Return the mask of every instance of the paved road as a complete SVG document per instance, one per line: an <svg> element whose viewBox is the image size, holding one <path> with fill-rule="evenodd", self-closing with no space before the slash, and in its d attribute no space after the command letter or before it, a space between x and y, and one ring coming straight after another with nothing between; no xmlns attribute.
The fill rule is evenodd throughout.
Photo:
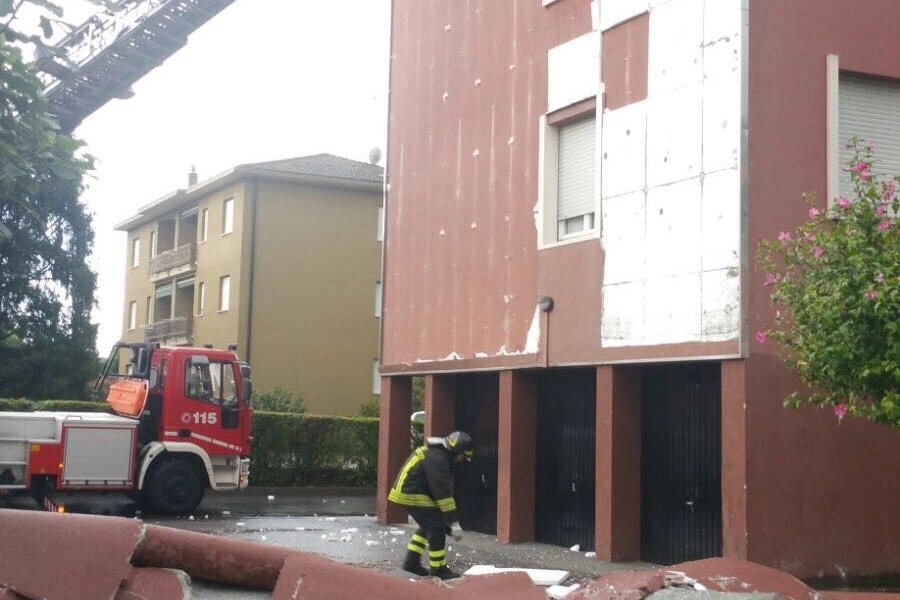
<svg viewBox="0 0 900 600"><path fill-rule="evenodd" d="M60 498L69 512L139 517L146 523L217 535L311 552L343 562L404 576L398 568L406 548L411 527L379 524L374 517L376 502L372 489L257 489L239 493L209 494L194 514L188 517L162 518L137 512L134 504L117 495L86 494ZM448 544L448 558L453 569L463 571L476 564L512 567L561 569L572 572L572 581L594 578L613 569L619 570L630 565L610 565L569 549L537 544L501 545L491 536L465 531L463 541ZM194 580L191 597L203 600L259 600L270 597L270 593L256 590L240 590ZM19 499L12 504L22 508L35 508L28 499ZM649 565L634 564L636 568Z"/></svg>

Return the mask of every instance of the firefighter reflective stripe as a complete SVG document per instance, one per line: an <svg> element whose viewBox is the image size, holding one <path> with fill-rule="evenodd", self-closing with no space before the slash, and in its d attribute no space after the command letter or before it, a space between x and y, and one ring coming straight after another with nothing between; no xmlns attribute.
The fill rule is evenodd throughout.
<svg viewBox="0 0 900 600"><path fill-rule="evenodd" d="M456 512L457 506L446 480L449 476L450 458L444 449L421 447L414 451L403 466L395 482L388 495L390 501L404 506L426 508L437 508L444 514ZM434 493L439 494L437 498L431 497Z"/></svg>
<svg viewBox="0 0 900 600"><path fill-rule="evenodd" d="M429 550L429 564L432 569L437 569L446 565L447 563L445 549L442 548L438 550Z"/></svg>
<svg viewBox="0 0 900 600"><path fill-rule="evenodd" d="M446 498L438 499L437 504L438 508L444 513L456 510L456 505L454 497L448 497Z"/></svg>
<svg viewBox="0 0 900 600"><path fill-rule="evenodd" d="M422 556L428 544L427 538L416 533L411 538L408 544L407 549L416 553Z"/></svg>

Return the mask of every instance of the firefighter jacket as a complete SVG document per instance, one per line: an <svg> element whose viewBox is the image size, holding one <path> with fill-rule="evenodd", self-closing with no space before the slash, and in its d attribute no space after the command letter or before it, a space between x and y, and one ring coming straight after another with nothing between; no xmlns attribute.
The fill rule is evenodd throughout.
<svg viewBox="0 0 900 600"><path fill-rule="evenodd" d="M447 523L451 524L457 521L457 507L452 494L451 474L454 455L441 445L428 445L417 448L403 466L387 498L397 504L410 507L437 508L442 512Z"/></svg>

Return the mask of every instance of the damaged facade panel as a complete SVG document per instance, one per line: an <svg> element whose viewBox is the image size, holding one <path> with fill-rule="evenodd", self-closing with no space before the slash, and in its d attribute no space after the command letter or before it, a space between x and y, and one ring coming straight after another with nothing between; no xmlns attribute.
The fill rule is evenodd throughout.
<svg viewBox="0 0 900 600"><path fill-rule="evenodd" d="M900 494L900 458L895 431L858 420L841 424L827 411L785 409L783 399L802 386L780 361L774 343L760 343L753 334L772 326L776 315L755 260L758 242L795 228L808 217L802 194L817 191L821 200L841 183L838 138L855 130L847 103L866 114L866 90L900 82L900 39L896 35L900 6L895 0L521 0L511 1L394 0L383 334L379 489L386 492L408 452L413 375L425 377L426 435L443 435L464 425L457 418L496 398L496 423L481 427L475 450L496 459L497 474L483 485L498 518L461 523L507 542L569 538L573 523L594 523L593 533L583 537L600 560L686 560L722 556L759 562L801 577L900 572L900 515L890 502ZM578 452L580 470L554 469L536 459ZM537 502L538 481L552 476L557 496L551 504ZM651 450L672 463L655 469L641 460ZM377 514L384 522L404 519L383 501ZM834 506L854 505L854 519L834 519ZM546 414L571 415L578 406L591 416L551 421ZM468 381L487 372L486 383L473 395ZM873 455L885 457L876 468L859 468ZM651 499L659 510L640 511Z"/></svg>

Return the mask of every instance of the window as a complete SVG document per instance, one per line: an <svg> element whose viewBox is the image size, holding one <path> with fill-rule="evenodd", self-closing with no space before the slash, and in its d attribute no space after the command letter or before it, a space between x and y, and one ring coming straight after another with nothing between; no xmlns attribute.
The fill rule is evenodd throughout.
<svg viewBox="0 0 900 600"><path fill-rule="evenodd" d="M375 317L380 319L382 312L382 282L378 281L375 286Z"/></svg>
<svg viewBox="0 0 900 600"><path fill-rule="evenodd" d="M376 237L377 241L382 242L384 241L384 206L378 207L377 220L377 228Z"/></svg>
<svg viewBox="0 0 900 600"><path fill-rule="evenodd" d="M219 287L219 311L221 312L228 311L230 307L230 276L224 276L220 278Z"/></svg>
<svg viewBox="0 0 900 600"><path fill-rule="evenodd" d="M538 207L539 247L590 235L595 236L598 232L595 216L597 212L596 155L596 121L593 100L583 106L589 110L557 123L552 123L553 117L546 115L541 118L541 128L540 153L542 161L539 186L540 194Z"/></svg>
<svg viewBox="0 0 900 600"><path fill-rule="evenodd" d="M381 390L380 387L381 379L379 371L379 361L377 358L373 360L373 371L372 394L380 394Z"/></svg>
<svg viewBox="0 0 900 600"><path fill-rule="evenodd" d="M129 301L129 320L128 331L135 330L137 325L137 301Z"/></svg>
<svg viewBox="0 0 900 600"><path fill-rule="evenodd" d="M152 319L153 297L149 295L146 300L146 324L152 323Z"/></svg>
<svg viewBox="0 0 900 600"><path fill-rule="evenodd" d="M880 176L892 176L900 171L900 81L839 71L837 56L828 56L828 124L829 128L828 151L828 204L840 196L852 196L851 181L846 166L853 157L854 150L847 144L856 136L864 143L870 142L874 145L876 162L873 168Z"/></svg>
<svg viewBox="0 0 900 600"><path fill-rule="evenodd" d="M199 287L198 302L197 315L203 315L205 304L205 282L200 282Z"/></svg>
<svg viewBox="0 0 900 600"><path fill-rule="evenodd" d="M233 199L226 199L223 205L223 221L222 234L231 234L233 231L234 209L234 203Z"/></svg>
<svg viewBox="0 0 900 600"><path fill-rule="evenodd" d="M139 257L140 253L140 238L133 238L131 242L131 268L138 267L140 263Z"/></svg>
<svg viewBox="0 0 900 600"><path fill-rule="evenodd" d="M208 402L213 402L213 387L210 364L192 364L189 360L185 362L185 383L184 392L186 397L197 399ZM203 424L208 424L208 414L206 419Z"/></svg>
<svg viewBox="0 0 900 600"><path fill-rule="evenodd" d="M557 202L558 239L587 232L594 229L595 179L595 141L596 135L595 118L591 117L573 123L560 126L558 132L558 179Z"/></svg>
<svg viewBox="0 0 900 600"><path fill-rule="evenodd" d="M200 238L199 241L202 242L206 242L208 237L209 213L209 209L203 209L201 213L200 233L199 231Z"/></svg>
<svg viewBox="0 0 900 600"><path fill-rule="evenodd" d="M155 230L150 232L148 255L148 260L153 258L155 254L156 248L156 234Z"/></svg>

